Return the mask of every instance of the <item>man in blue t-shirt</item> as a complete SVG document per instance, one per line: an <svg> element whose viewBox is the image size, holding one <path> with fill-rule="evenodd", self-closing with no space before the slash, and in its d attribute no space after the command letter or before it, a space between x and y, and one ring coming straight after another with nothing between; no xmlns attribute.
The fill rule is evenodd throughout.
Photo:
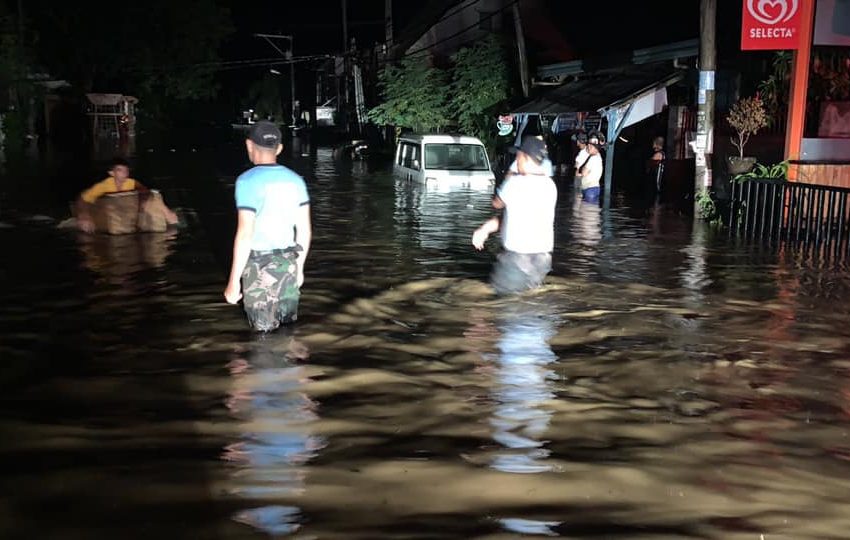
<svg viewBox="0 0 850 540"><path fill-rule="evenodd" d="M260 121L252 125L246 140L248 158L255 166L238 177L235 189L238 222L233 249L233 260L230 275L224 295L228 303L235 304L242 298L245 311L251 325L256 331L269 332L281 325L296 321L301 286L304 280L304 264L311 245L311 228L309 196L303 179L293 171L277 163L277 157L282 149L280 130L272 122Z"/></svg>

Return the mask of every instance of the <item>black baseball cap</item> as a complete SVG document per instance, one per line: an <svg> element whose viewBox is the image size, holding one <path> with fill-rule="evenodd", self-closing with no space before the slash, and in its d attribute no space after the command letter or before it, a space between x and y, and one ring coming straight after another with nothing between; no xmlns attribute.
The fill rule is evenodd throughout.
<svg viewBox="0 0 850 540"><path fill-rule="evenodd" d="M524 139L519 149L519 150L527 155L538 164L548 157L548 152L545 143L542 138L535 136L529 136Z"/></svg>
<svg viewBox="0 0 850 540"><path fill-rule="evenodd" d="M252 141L256 145L264 148L275 149L281 142L282 136L278 127L272 122L264 120L260 120L252 125L248 132L247 139Z"/></svg>
<svg viewBox="0 0 850 540"><path fill-rule="evenodd" d="M129 169L131 164L125 159L121 157L116 157L111 160L110 165L108 170L112 170L116 167L121 166L125 167Z"/></svg>

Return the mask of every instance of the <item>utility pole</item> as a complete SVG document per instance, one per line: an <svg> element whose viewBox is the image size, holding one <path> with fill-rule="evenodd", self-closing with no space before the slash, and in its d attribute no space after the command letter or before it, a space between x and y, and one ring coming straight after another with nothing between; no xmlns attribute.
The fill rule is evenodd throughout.
<svg viewBox="0 0 850 540"><path fill-rule="evenodd" d="M347 19L347 0L341 0L342 14L343 44L342 50L343 58L343 72L342 87L340 91L342 99L341 115L346 132L349 130L348 115L348 106L349 102L348 95L349 67L349 55L348 26Z"/></svg>
<svg viewBox="0 0 850 540"><path fill-rule="evenodd" d="M23 0L17 0L18 16L18 33L19 43L18 45L21 49L24 45L24 19L23 4Z"/></svg>
<svg viewBox="0 0 850 540"><path fill-rule="evenodd" d="M296 109L296 96L295 73L294 46L294 36L289 36L289 46L288 54L290 62L290 92L291 104L292 126L295 127L297 118Z"/></svg>
<svg viewBox="0 0 850 540"><path fill-rule="evenodd" d="M529 74L527 61L526 48L519 6L519 2L515 2L512 9L513 14L518 51L520 75L521 83L523 92L523 96L527 98L529 96L530 88Z"/></svg>
<svg viewBox="0 0 850 540"><path fill-rule="evenodd" d="M698 195L702 190L712 188L712 164L715 97L716 41L716 14L717 0L701 0L700 7L700 46L697 124L696 139L693 144L695 156L694 207L695 217L698 216L696 203Z"/></svg>
<svg viewBox="0 0 850 540"><path fill-rule="evenodd" d="M393 39L393 25L392 4L392 0L385 0L385 39L387 51L391 47Z"/></svg>
<svg viewBox="0 0 850 540"><path fill-rule="evenodd" d="M349 46L348 39L347 9L347 0L341 0L342 10L342 17L343 39L343 45L342 49L344 53L347 52Z"/></svg>

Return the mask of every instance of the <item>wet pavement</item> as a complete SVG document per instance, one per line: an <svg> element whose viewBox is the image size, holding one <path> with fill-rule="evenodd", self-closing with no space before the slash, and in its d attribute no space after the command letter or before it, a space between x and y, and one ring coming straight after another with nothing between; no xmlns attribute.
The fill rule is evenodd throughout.
<svg viewBox="0 0 850 540"><path fill-rule="evenodd" d="M161 155L139 149L139 179L160 187L189 223L180 233L88 238L39 220L20 219L0 231L4 254L0 269L0 538L498 538L541 537L586 538L815 539L848 538L847 494L850 486L850 303L848 269L740 246L666 207L638 207L620 199L609 213L575 200L571 187L561 184L553 273L543 290L514 299L494 299L484 284L498 245L477 254L468 243L473 229L490 214L488 191L430 188L394 180L386 163L335 162L330 148L303 147L283 159L309 180L315 231L298 326L260 339L248 332L241 310L222 302L233 225L232 184L242 165L239 155L182 148Z"/></svg>

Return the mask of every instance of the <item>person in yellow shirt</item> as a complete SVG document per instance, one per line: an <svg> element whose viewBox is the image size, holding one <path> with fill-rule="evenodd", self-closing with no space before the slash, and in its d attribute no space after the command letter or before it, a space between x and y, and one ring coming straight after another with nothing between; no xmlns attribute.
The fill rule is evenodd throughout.
<svg viewBox="0 0 850 540"><path fill-rule="evenodd" d="M138 191L144 194L150 190L135 179L129 177L130 169L128 162L120 158L114 160L109 170L109 177L95 184L82 192L76 203L77 224L80 230L90 233L94 231L94 224L91 217L91 208L100 197L107 194L130 191ZM151 212L162 212L168 224L173 225L179 222L178 216L159 199L144 199L145 210Z"/></svg>

